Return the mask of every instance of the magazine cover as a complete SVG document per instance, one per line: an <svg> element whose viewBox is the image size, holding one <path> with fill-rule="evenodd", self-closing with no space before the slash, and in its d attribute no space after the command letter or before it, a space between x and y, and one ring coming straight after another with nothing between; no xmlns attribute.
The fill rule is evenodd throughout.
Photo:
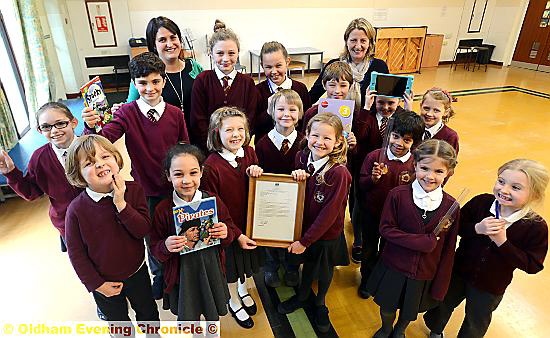
<svg viewBox="0 0 550 338"><path fill-rule="evenodd" d="M180 254L184 254L216 245L220 244L220 239L211 238L208 231L214 224L218 222L216 202L216 197L210 197L179 207L174 207L173 211L176 233L179 236L186 236L187 242Z"/></svg>
<svg viewBox="0 0 550 338"><path fill-rule="evenodd" d="M81 94L84 99L84 103L86 107L91 107L98 113L100 117L100 121L96 124L95 128L96 132L100 131L104 125L112 120L112 114L109 107L107 99L102 86L99 76L96 76L80 88Z"/></svg>
<svg viewBox="0 0 550 338"><path fill-rule="evenodd" d="M339 117L343 125L345 134L351 132L352 128L353 115L355 104L355 100L344 100L336 99L322 98L318 107L318 113L328 112L333 114Z"/></svg>

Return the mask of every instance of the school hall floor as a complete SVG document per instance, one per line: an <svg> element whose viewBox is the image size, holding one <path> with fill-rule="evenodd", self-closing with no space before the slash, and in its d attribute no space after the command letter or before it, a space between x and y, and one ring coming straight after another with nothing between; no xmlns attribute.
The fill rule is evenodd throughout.
<svg viewBox="0 0 550 338"><path fill-rule="evenodd" d="M453 105L457 115L448 123L460 136L459 165L445 190L456 197L465 186L471 190L468 199L482 192L490 192L495 181L497 168L506 161L514 158L525 157L538 160L550 169L549 147L550 121L549 95L550 89L550 74L517 68L490 66L487 70L467 71L460 67L455 71L446 66L423 70L421 74L415 74L414 90L417 96L432 86L444 87L451 91L476 90L463 93ZM97 319L93 300L76 276L66 254L59 251L59 235L48 219L48 198L42 198L33 202L26 202L19 198L13 198L0 205L0 265L2 272L0 283L0 321L43 323L47 321L81 321ZM550 300L550 272L548 268L533 276L518 270L494 316L487 337L549 337L550 333L547 311ZM333 330L322 337L371 337L380 324L377 305L371 300L360 299L356 292L360 277L358 264L337 269L327 299ZM276 290L266 290L261 277L256 279L258 287L251 290L254 300L259 300L259 291L265 303L259 303L258 314L253 317L256 324L252 330L242 330L228 314L220 320L222 337L292 337L315 337L315 333L306 315L300 311L285 317L275 313L278 298L285 299L293 293L293 289L281 287ZM447 337L455 337L463 317L463 303L455 312L445 332ZM407 337L426 337L428 331L420 317L407 328ZM548 201L537 210L546 220L550 222L550 205ZM319 74L311 74L302 79L297 74L294 78L310 86ZM348 217L346 228L346 235L349 245L353 239ZM175 320L169 312L160 310L162 320ZM130 163L126 156L124 173L129 176ZM123 150L124 146L122 140L116 144ZM416 100L415 111L420 106Z"/></svg>

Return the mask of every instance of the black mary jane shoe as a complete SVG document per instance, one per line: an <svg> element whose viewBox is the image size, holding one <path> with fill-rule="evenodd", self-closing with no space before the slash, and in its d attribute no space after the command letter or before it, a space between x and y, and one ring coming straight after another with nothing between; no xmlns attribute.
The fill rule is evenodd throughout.
<svg viewBox="0 0 550 338"><path fill-rule="evenodd" d="M246 311L244 307L240 307L237 311L233 311L233 310L229 304L228 303L228 307L229 311L238 324L242 327L246 329L249 329L253 327L254 325L254 321L250 317L247 319L242 321L238 318L236 314L241 311Z"/></svg>
<svg viewBox="0 0 550 338"><path fill-rule="evenodd" d="M257 312L257 306L253 298L247 293L248 294L246 294L242 296L239 294L240 299L243 306L243 307L249 316L252 316L256 314ZM253 301L253 305L249 306L246 306L243 300L243 299L247 297L248 297Z"/></svg>

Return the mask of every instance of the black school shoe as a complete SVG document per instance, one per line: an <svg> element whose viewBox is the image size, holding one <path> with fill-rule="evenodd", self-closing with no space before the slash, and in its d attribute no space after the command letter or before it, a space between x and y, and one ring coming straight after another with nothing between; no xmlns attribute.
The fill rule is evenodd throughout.
<svg viewBox="0 0 550 338"><path fill-rule="evenodd" d="M244 309L247 313L250 316L255 315L257 312L257 307L255 301L248 293L242 296L239 294L240 299ZM252 300L253 304L250 306L246 306L242 299L248 297Z"/></svg>
<svg viewBox="0 0 550 338"><path fill-rule="evenodd" d="M329 330L331 325L330 320L328 315L329 311L327 307L324 305L320 305L322 306L316 306L315 311L314 321L315 325L319 331L319 332L323 333L327 333Z"/></svg>
<svg viewBox="0 0 550 338"><path fill-rule="evenodd" d="M231 304L226 305L228 306L229 311L238 324L242 327L246 329L249 329L253 327L254 325L254 321L250 317L247 319L242 321L238 318L236 314L241 311L246 311L244 307L240 307L237 311L233 311L233 310L230 305Z"/></svg>
<svg viewBox="0 0 550 338"><path fill-rule="evenodd" d="M362 247L358 246L356 247L352 247L351 254L351 260L355 263L360 264L362 259Z"/></svg>
<svg viewBox="0 0 550 338"><path fill-rule="evenodd" d="M299 272L297 271L286 271L285 274L285 284L289 287L295 287L298 285L299 281Z"/></svg>
<svg viewBox="0 0 550 338"><path fill-rule="evenodd" d="M297 295L293 296L287 300L282 302L278 305L277 309L280 314L286 314L291 313L300 308L304 307L304 302L299 300Z"/></svg>
<svg viewBox="0 0 550 338"><path fill-rule="evenodd" d="M443 333L437 334L439 333L431 332L430 331L429 338L444 338L444 337Z"/></svg>

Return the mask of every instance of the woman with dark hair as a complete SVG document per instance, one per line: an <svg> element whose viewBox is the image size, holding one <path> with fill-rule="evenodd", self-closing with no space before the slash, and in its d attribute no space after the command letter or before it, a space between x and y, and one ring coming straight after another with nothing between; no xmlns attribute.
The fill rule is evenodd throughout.
<svg viewBox="0 0 550 338"><path fill-rule="evenodd" d="M375 50L375 42L376 32L372 25L364 18L358 18L351 21L344 33L344 39L345 45L340 57L329 61L325 66L309 92L312 103L315 103L322 96L325 91L322 84L322 80L325 69L330 64L336 61L343 61L348 63L351 67L353 72L354 80L359 85L354 85L350 90L355 90L360 93L361 101L361 107L364 107L366 90L370 82L370 76L373 71L384 73L390 73L387 64L382 60L374 58Z"/></svg>
<svg viewBox="0 0 550 338"><path fill-rule="evenodd" d="M181 58L183 41L181 32L178 26L171 20L163 16L159 16L150 20L146 29L146 38L148 50L158 55L166 66L166 84L163 90L162 96L165 102L180 108L183 110L187 126L190 123L191 93L194 80L199 73L203 71L203 67L193 59L187 59ZM139 98L139 92L131 82L127 102L131 102Z"/></svg>

